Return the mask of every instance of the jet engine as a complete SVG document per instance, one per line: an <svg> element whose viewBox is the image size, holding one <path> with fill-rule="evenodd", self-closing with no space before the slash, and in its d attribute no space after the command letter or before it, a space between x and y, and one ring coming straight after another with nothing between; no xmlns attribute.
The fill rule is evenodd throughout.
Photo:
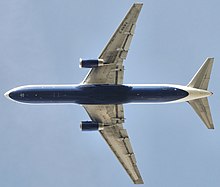
<svg viewBox="0 0 220 187"><path fill-rule="evenodd" d="M92 131L103 130L104 128L104 127L103 123L99 123L92 121L82 121L80 127L82 131Z"/></svg>
<svg viewBox="0 0 220 187"><path fill-rule="evenodd" d="M94 59L84 60L80 58L80 63L79 67L82 68L94 68L99 66L103 66L104 64L104 60L102 59Z"/></svg>

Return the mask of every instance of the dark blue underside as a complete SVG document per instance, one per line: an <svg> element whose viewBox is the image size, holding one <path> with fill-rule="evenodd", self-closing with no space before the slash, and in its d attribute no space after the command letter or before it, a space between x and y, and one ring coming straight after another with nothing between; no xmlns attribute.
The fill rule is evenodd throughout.
<svg viewBox="0 0 220 187"><path fill-rule="evenodd" d="M37 86L22 88L15 91L11 92L9 96L13 99L20 102L31 103L66 103L89 104L116 104L145 102L145 103L174 101L188 96L188 92L174 87L160 86L145 86L147 87L139 86L134 86L134 87L122 85L80 85L78 86L45 86L41 87Z"/></svg>

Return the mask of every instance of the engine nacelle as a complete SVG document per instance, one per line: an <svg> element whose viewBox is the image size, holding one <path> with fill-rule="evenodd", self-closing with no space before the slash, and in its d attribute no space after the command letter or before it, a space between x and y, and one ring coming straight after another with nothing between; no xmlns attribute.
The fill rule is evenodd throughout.
<svg viewBox="0 0 220 187"><path fill-rule="evenodd" d="M92 121L82 121L80 127L82 131L92 131L103 130L104 128L104 127L103 123L99 123Z"/></svg>
<svg viewBox="0 0 220 187"><path fill-rule="evenodd" d="M82 68L94 68L99 66L103 66L104 64L104 60L102 59L96 59L84 60L80 58L80 63L79 67Z"/></svg>

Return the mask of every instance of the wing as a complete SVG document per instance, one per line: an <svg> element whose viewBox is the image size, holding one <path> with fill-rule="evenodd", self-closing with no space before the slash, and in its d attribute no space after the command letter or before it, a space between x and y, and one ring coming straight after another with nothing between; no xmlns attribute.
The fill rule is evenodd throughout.
<svg viewBox="0 0 220 187"><path fill-rule="evenodd" d="M134 153L132 149L130 141L127 132L123 127L124 117L123 106L121 105L83 105L83 106L89 115L92 121L103 123L104 123L104 130L100 130L100 132L103 137L124 168L135 184L143 184L143 181L140 174L136 164L136 161Z"/></svg>
<svg viewBox="0 0 220 187"><path fill-rule="evenodd" d="M115 32L105 48L104 49L99 57L99 59L103 59L105 63L105 65L100 67L92 68L82 83L85 84L122 84L123 82L124 67L123 66L123 60L126 59L129 48L132 38L134 34L135 26L138 16L141 10L143 4L137 3L135 3L131 8Z"/></svg>

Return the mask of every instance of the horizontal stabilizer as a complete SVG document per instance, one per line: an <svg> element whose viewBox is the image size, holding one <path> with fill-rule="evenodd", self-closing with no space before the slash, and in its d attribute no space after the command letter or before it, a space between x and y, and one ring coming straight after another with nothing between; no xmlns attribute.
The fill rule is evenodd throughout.
<svg viewBox="0 0 220 187"><path fill-rule="evenodd" d="M190 101L189 102L189 103L199 116L203 122L204 122L208 129L214 129L214 127L211 114L209 105L208 100L207 98L201 98L203 99L198 99Z"/></svg>
<svg viewBox="0 0 220 187"><path fill-rule="evenodd" d="M205 90L209 89L208 88L208 86L210 78L211 71L214 60L214 58L207 58L203 65L201 67L195 75L187 86L189 87Z"/></svg>

